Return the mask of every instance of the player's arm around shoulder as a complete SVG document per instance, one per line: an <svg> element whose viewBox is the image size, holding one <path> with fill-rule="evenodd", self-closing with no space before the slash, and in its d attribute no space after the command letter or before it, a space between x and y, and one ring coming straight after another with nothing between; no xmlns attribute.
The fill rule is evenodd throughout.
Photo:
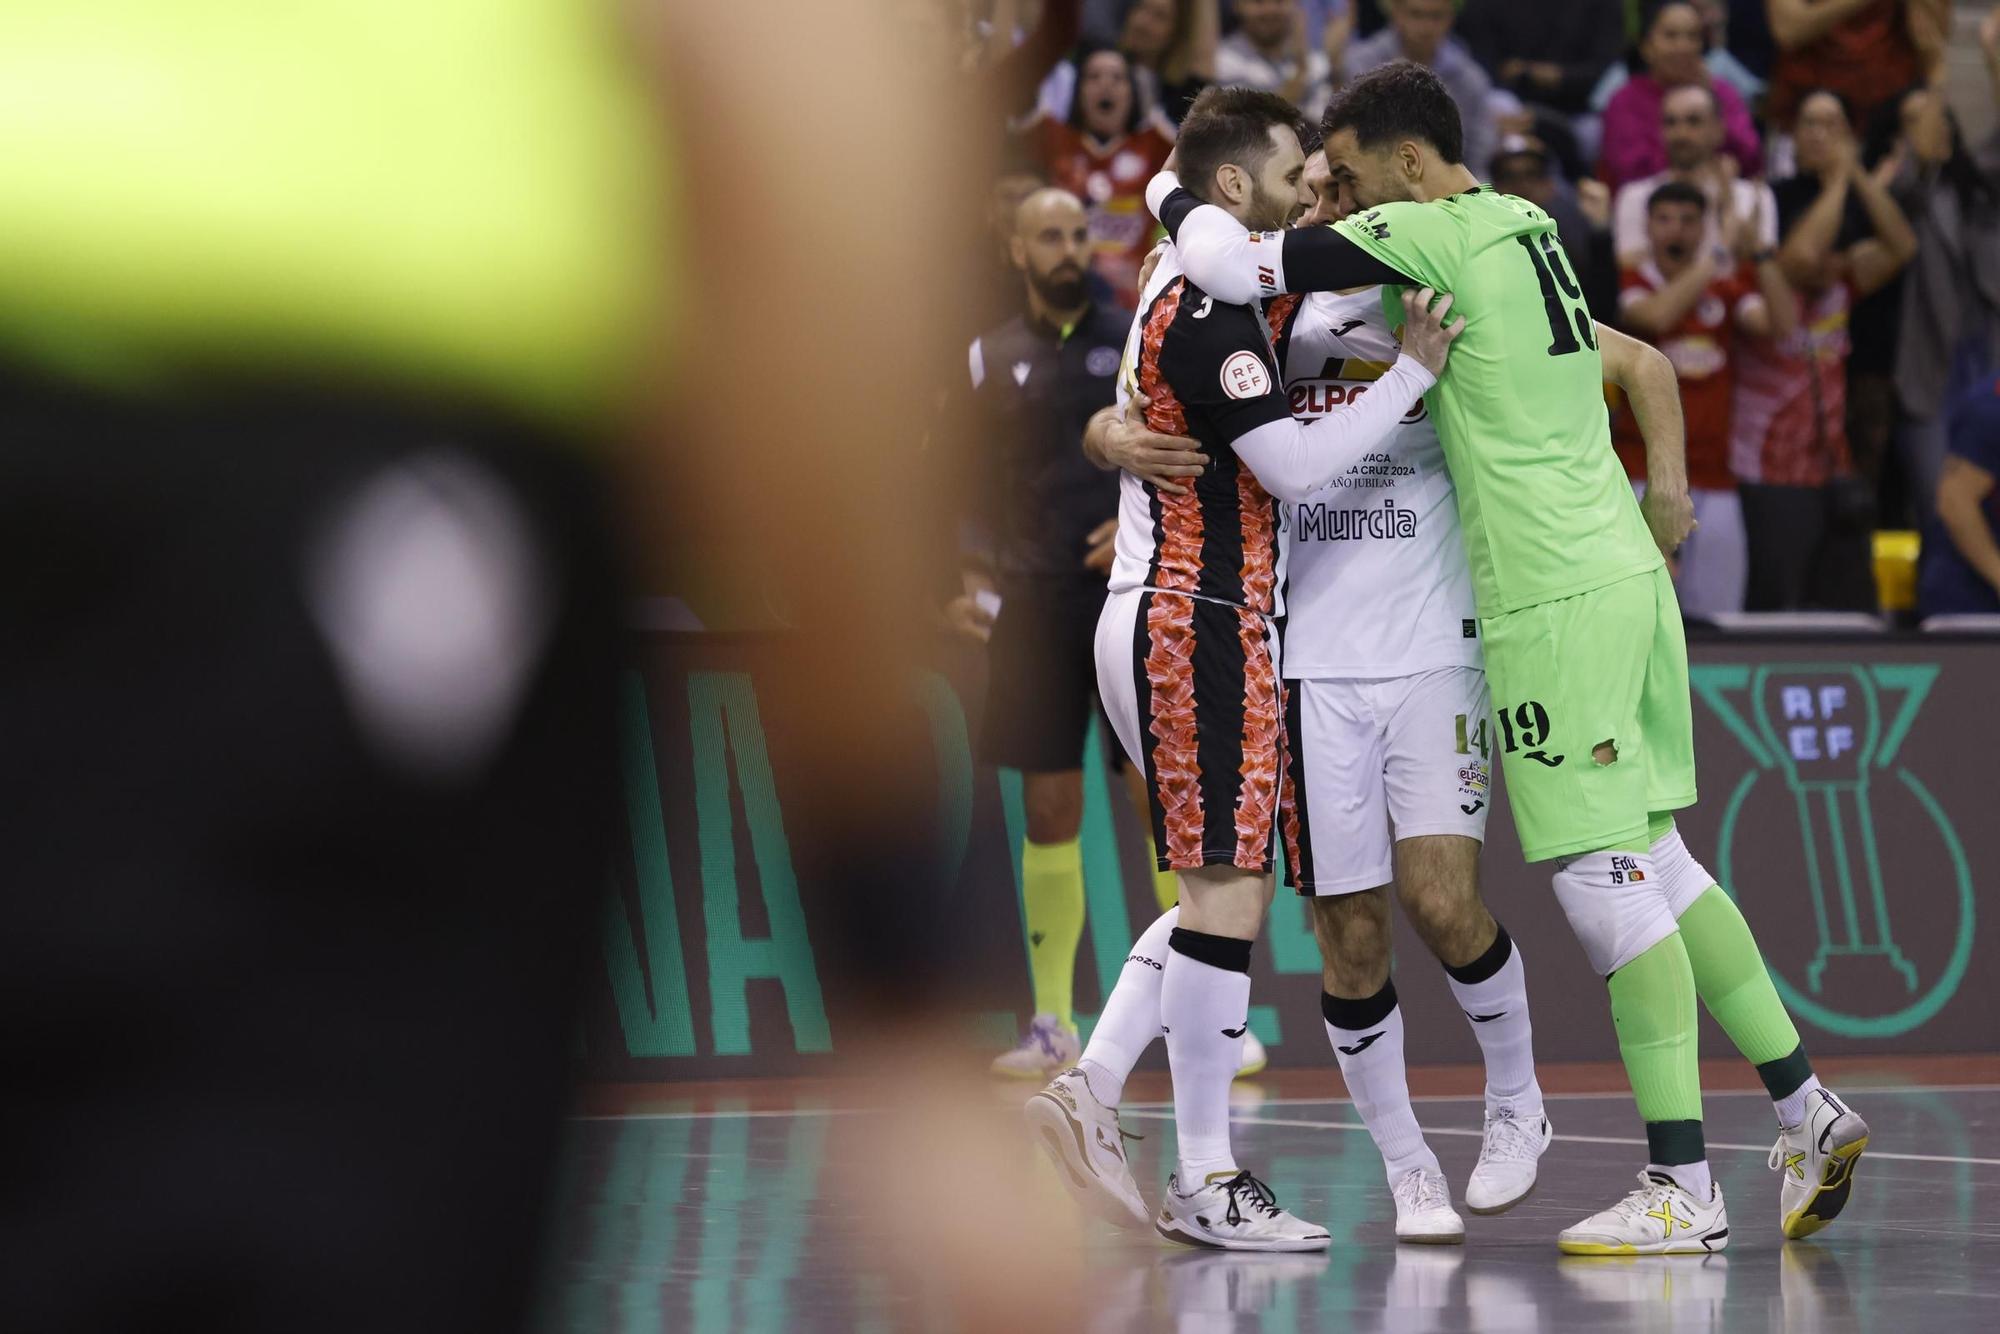
<svg viewBox="0 0 2000 1334"><path fill-rule="evenodd" d="M1664 555L1671 555L1695 528L1685 464L1685 432L1677 376L1670 361L1658 349L1599 323L1596 330L1606 380L1619 386L1626 396L1644 441L1648 484L1640 509L1656 544Z"/></svg>

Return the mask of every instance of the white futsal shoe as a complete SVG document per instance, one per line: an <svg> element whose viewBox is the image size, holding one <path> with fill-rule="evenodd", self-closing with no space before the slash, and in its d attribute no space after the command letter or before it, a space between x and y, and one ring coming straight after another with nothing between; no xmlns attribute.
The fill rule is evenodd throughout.
<svg viewBox="0 0 2000 1334"><path fill-rule="evenodd" d="M1513 1208L1531 1193L1537 1180L1539 1159L1552 1140L1552 1126L1545 1114L1538 1111L1531 1117L1519 1117L1511 1107L1489 1106L1486 1112L1481 1152L1465 1188L1465 1206L1476 1215L1495 1215Z"/></svg>
<svg viewBox="0 0 2000 1334"><path fill-rule="evenodd" d="M1268 1063L1267 1051L1255 1035L1246 1030L1243 1037L1238 1067L1235 1078L1243 1078L1254 1075L1265 1069Z"/></svg>
<svg viewBox="0 0 2000 1334"><path fill-rule="evenodd" d="M1194 1192L1183 1195L1177 1175L1170 1178L1162 1206L1155 1223L1157 1233L1168 1240L1184 1245L1229 1250L1273 1252L1298 1252L1324 1250L1331 1244L1328 1230L1298 1218L1278 1206L1270 1188L1243 1169L1233 1174L1215 1172Z"/></svg>
<svg viewBox="0 0 2000 1334"><path fill-rule="evenodd" d="M1784 1237L1794 1240L1812 1235L1832 1222L1848 1203L1854 1169L1869 1140L1869 1127L1859 1116L1827 1090L1817 1088L1807 1096L1806 1118L1800 1126L1784 1128L1767 1161L1770 1168L1781 1173L1781 1225Z"/></svg>
<svg viewBox="0 0 2000 1334"><path fill-rule="evenodd" d="M1641 1186L1617 1204L1559 1233L1558 1246L1563 1253L1574 1255L1703 1255L1723 1250L1730 1235L1722 1191L1714 1185L1709 1201L1701 1201L1666 1177L1643 1170L1637 1175Z"/></svg>
<svg viewBox="0 0 2000 1334"><path fill-rule="evenodd" d="M1452 1207L1448 1185L1442 1173L1418 1167L1406 1172L1391 1187L1396 1211L1395 1235L1399 1241L1417 1244L1456 1245L1464 1243L1465 1231L1463 1220Z"/></svg>
<svg viewBox="0 0 2000 1334"><path fill-rule="evenodd" d="M991 1073L1000 1077L1039 1080L1047 1078L1074 1065L1082 1054L1078 1034L1052 1014L1036 1014L1020 1044L995 1059L990 1066Z"/></svg>
<svg viewBox="0 0 2000 1334"><path fill-rule="evenodd" d="M1024 1116L1034 1136L1053 1162L1059 1178L1087 1213L1122 1227L1142 1229L1150 1222L1149 1211L1133 1176L1123 1148L1124 1137L1116 1108L1103 1105L1091 1091L1086 1074L1078 1067L1064 1071L1025 1103Z"/></svg>

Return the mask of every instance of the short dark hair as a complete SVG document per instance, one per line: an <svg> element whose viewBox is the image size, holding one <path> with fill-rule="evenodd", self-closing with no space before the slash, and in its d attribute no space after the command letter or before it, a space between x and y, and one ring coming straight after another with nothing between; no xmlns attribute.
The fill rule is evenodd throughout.
<svg viewBox="0 0 2000 1334"><path fill-rule="evenodd" d="M1719 120L1723 113L1721 100L1712 81L1681 85L1664 90L1661 100L1662 110L1667 97L1690 91L1700 92L1707 101L1711 112Z"/></svg>
<svg viewBox="0 0 2000 1334"><path fill-rule="evenodd" d="M1227 163L1255 172L1271 152L1270 129L1277 127L1297 129L1300 115L1292 104L1275 94L1248 88L1209 86L1198 95L1181 124L1176 141L1179 175L1184 185L1198 197L1208 200L1216 170Z"/></svg>
<svg viewBox="0 0 2000 1334"><path fill-rule="evenodd" d="M1705 212L1709 201L1699 188L1687 182L1675 180L1670 180L1655 188L1647 198L1647 213L1664 204L1676 203L1693 205L1699 211Z"/></svg>
<svg viewBox="0 0 2000 1334"><path fill-rule="evenodd" d="M1321 120L1322 133L1328 140L1341 130L1351 130L1363 149L1375 149L1407 138L1427 142L1449 164L1463 163L1463 129L1459 111L1445 85L1431 69L1412 61L1399 60L1377 68L1351 83L1329 103Z"/></svg>

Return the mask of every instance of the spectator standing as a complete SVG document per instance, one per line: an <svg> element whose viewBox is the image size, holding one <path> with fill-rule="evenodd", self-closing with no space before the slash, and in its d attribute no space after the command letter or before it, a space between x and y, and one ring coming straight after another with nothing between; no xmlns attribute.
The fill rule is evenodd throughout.
<svg viewBox="0 0 2000 1334"><path fill-rule="evenodd" d="M1915 258L1904 280L1894 370L1897 398L1904 415L1897 442L1926 508L1935 494L1946 445L1945 408L2000 367L2000 128L1974 151L1965 145L1957 119L1935 90L1918 87L1883 107L1878 116L1895 117L1897 147L1889 165L1897 171L1891 188L1916 233ZM1987 14L1979 32L1996 98L2000 100L2000 7Z"/></svg>
<svg viewBox="0 0 2000 1334"><path fill-rule="evenodd" d="M1310 43L1305 15L1298 0L1236 0L1234 9L1239 28L1219 43L1216 62L1216 81L1222 85L1248 87L1277 94L1292 102L1310 119L1316 120L1331 95L1334 77L1345 51L1352 24L1342 19L1328 20L1320 44Z"/></svg>
<svg viewBox="0 0 2000 1334"><path fill-rule="evenodd" d="M1022 131L1049 184L1082 198L1089 212L1093 267L1129 311L1137 306L1137 273L1157 230L1145 207L1144 188L1172 151L1173 128L1161 115L1143 113L1129 61L1118 49L1086 47L1078 59L1079 79L1067 118L1061 121L1041 113Z"/></svg>
<svg viewBox="0 0 2000 1334"><path fill-rule="evenodd" d="M1628 331L1658 347L1676 369L1685 419L1687 471L1697 526L1680 550L1676 581L1683 613L1703 617L1743 610L1748 564L1743 515L1730 457L1734 365L1742 338L1789 338L1796 312L1794 299L1752 213L1727 204L1718 228L1709 195L1690 181L1668 180L1656 186L1646 206L1647 251L1624 275L1620 322ZM1613 419L1613 440L1630 477L1644 489L1644 446L1629 408L1621 404Z"/></svg>
<svg viewBox="0 0 2000 1334"><path fill-rule="evenodd" d="M1897 426L1893 375L1902 275L1898 270L1873 294L1858 298L1851 317L1847 407L1848 439L1860 475L1876 485ZM1850 110L1840 94L1816 88L1802 96L1794 121L1793 149L1799 173L1773 182L1781 237L1794 238L1797 224L1853 155ZM1872 222L1856 191L1848 190L1831 250L1845 256L1850 270L1857 260L1867 269L1873 248L1857 251L1853 247L1876 236ZM1790 262L1799 282L1817 261L1819 251L1795 248ZM1873 172L1873 181L1886 183L1894 167L1891 163ZM1915 496L1916 508L1926 508L1929 500Z"/></svg>
<svg viewBox="0 0 2000 1334"><path fill-rule="evenodd" d="M1618 267L1614 257L1609 226L1610 195L1602 183L1588 178L1573 185L1558 173L1548 148L1535 138L1509 134L1501 139L1492 163L1491 183L1498 192L1522 197L1542 208L1556 222L1559 239L1593 316L1604 323L1615 323L1618 288Z"/></svg>
<svg viewBox="0 0 2000 1334"><path fill-rule="evenodd" d="M1631 59L1608 72L1598 94L1603 98L1606 83L1616 83L1603 106L1602 147L1598 174L1615 190L1628 182L1650 176L1669 166L1661 126L1661 108L1667 91L1685 85L1705 85L1713 88L1723 125L1723 149L1737 160L1741 176L1754 177L1762 172L1761 142L1742 96L1731 85L1718 79L1704 62L1704 30L1699 11L1687 0L1668 0L1649 8L1637 50L1638 72L1631 72ZM1613 79L1621 68L1629 72L1622 82Z"/></svg>
<svg viewBox="0 0 2000 1334"><path fill-rule="evenodd" d="M1714 77L1730 84L1748 105L1756 105L1766 92L1766 81L1746 66L1731 49L1728 38L1731 13L1729 5L1722 0L1692 0L1702 21L1705 47L1704 63Z"/></svg>
<svg viewBox="0 0 2000 1334"><path fill-rule="evenodd" d="M1878 106L1912 83L1928 82L1939 65L1950 18L1950 0L1765 0L1771 33L1778 50L1765 112L1773 125L1789 128L1807 92L1820 87L1836 91L1846 100L1858 123L1867 123Z"/></svg>
<svg viewBox="0 0 2000 1334"><path fill-rule="evenodd" d="M1147 106L1156 108L1177 127L1197 95L1215 79L1220 19L1220 0L1136 0L1126 14L1119 44L1138 75Z"/></svg>
<svg viewBox="0 0 2000 1334"><path fill-rule="evenodd" d="M1822 163L1817 194L1803 212L1786 218L1783 201L1797 189L1780 191L1781 227L1780 267L1800 299L1797 328L1789 338L1745 345L1739 365L1731 457L1740 485L1750 563L1746 610L1873 609L1875 604L1870 543L1875 507L1873 488L1857 473L1846 427L1847 365L1851 351L1850 318L1854 301L1882 289L1911 257L1915 237L1880 180L1861 169L1854 141L1842 116L1834 115L1815 160ZM1841 230L1850 196L1859 202L1872 234L1847 241Z"/></svg>
<svg viewBox="0 0 2000 1334"><path fill-rule="evenodd" d="M2000 488L2000 376L1990 376L1955 403L1950 417L1949 446L1935 500L1936 518L1924 539L1919 580L1919 606L1923 615L1960 614L2000 614Z"/></svg>
<svg viewBox="0 0 2000 1334"><path fill-rule="evenodd" d="M1630 267L1654 248L1649 234L1649 202L1659 186L1671 180L1691 184L1703 192L1709 204L1705 212L1710 247L1721 245L1723 220L1734 214L1751 218L1759 248L1776 246L1778 235L1777 205L1769 185L1741 178L1736 160L1723 154L1724 131L1717 94L1712 86L1696 82L1668 90L1661 102L1661 132L1668 166L1661 172L1627 183L1617 191L1613 215L1613 234L1621 266Z"/></svg>
<svg viewBox="0 0 2000 1334"><path fill-rule="evenodd" d="M1466 0L1456 22L1456 35L1501 87L1525 102L1574 117L1588 111L1591 90L1625 47L1625 32L1618 15L1602 0L1546 0L1528 5L1516 0Z"/></svg>
<svg viewBox="0 0 2000 1334"><path fill-rule="evenodd" d="M1451 36L1455 17L1454 0L1381 0L1389 22L1382 31L1354 43L1347 51L1343 78L1351 79L1399 59L1408 59L1429 67L1442 80L1458 108L1463 128L1463 162L1479 180L1487 181L1497 137L1495 118L1499 111L1520 109L1510 96L1502 106L1495 106L1492 80L1464 44Z"/></svg>

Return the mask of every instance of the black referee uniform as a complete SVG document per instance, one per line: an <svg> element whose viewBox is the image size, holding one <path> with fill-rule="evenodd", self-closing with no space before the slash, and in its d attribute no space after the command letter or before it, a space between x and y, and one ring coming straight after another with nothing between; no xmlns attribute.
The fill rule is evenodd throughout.
<svg viewBox="0 0 2000 1334"><path fill-rule="evenodd" d="M1091 414L1114 402L1116 375L1130 323L1128 312L1094 302L1069 329L1053 328L1024 313L975 339L970 348L971 413L985 446L974 513L974 545L985 548L1002 600L989 643L989 682L979 740L982 761L1032 772L1078 770L1096 692L1092 640L1105 596L1105 575L1084 567L1089 532L1118 513L1118 474L1094 467L1083 455L1080 442Z"/></svg>

